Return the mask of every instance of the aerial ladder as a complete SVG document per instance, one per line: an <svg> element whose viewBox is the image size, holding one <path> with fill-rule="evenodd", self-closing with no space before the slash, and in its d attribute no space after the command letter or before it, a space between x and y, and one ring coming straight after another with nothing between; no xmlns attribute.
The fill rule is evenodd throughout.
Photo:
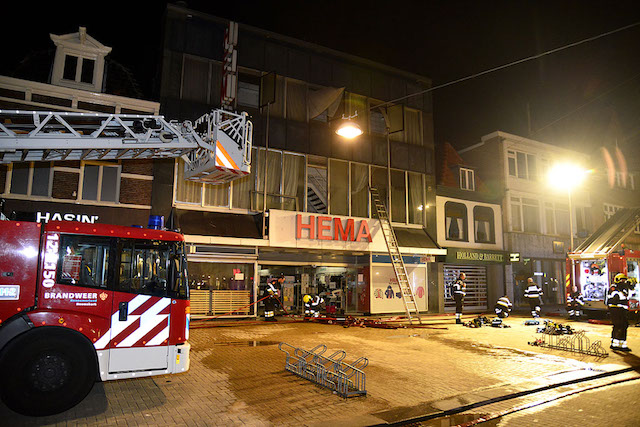
<svg viewBox="0 0 640 427"><path fill-rule="evenodd" d="M181 158L185 161L184 179L213 184L222 184L250 174L252 138L252 124L246 113L237 113L220 109L215 109L194 121L169 121L159 115L114 114L75 112L0 110L0 163L40 161L92 161Z"/></svg>

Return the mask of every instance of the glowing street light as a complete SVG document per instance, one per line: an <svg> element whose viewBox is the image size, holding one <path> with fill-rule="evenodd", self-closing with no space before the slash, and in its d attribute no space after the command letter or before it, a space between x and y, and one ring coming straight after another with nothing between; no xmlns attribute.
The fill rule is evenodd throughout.
<svg viewBox="0 0 640 427"><path fill-rule="evenodd" d="M352 139L359 136L363 134L362 129L351 119L357 117L357 111L353 116L345 117L343 114L342 122L336 130L336 134L343 137L348 139Z"/></svg>
<svg viewBox="0 0 640 427"><path fill-rule="evenodd" d="M568 195L569 207L570 235L570 242L571 250L574 250L573 219L572 204L571 194L573 189L579 186L584 180L587 174L593 171L587 170L575 164L567 163L562 164L555 164L550 170L547 177L549 185L555 189L565 189Z"/></svg>

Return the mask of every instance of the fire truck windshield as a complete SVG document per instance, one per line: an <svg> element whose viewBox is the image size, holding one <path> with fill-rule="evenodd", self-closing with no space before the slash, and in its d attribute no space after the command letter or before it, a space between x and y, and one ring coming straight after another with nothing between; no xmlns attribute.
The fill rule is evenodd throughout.
<svg viewBox="0 0 640 427"><path fill-rule="evenodd" d="M187 273L183 242L165 241L156 241L76 235L62 235L59 256L58 283L87 287L106 288L117 291L183 299L188 299Z"/></svg>

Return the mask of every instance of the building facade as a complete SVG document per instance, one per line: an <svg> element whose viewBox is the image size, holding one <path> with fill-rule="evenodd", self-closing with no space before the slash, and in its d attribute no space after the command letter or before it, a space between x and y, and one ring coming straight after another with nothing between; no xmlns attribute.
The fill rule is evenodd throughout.
<svg viewBox="0 0 640 427"><path fill-rule="evenodd" d="M588 235L593 228L591 213L590 185L588 181L568 193L562 182L551 182L547 179L550 168L555 164L568 162L582 165L586 170L591 162L587 155L503 132L496 132L482 137L481 142L459 151L464 159L477 167L477 173L484 182L489 192L500 199L503 213L504 248L510 255L511 263L505 266L505 283L508 296L517 305L525 305L524 292L527 277L531 277L544 291L543 304L561 304L565 299L566 252L570 250L570 237L571 227L574 234L574 245L578 244L580 238Z"/></svg>
<svg viewBox="0 0 640 427"><path fill-rule="evenodd" d="M146 225L150 214L153 178L153 162L149 160L131 161L50 161L43 157L42 161L0 164L0 197L6 200L4 208L6 216L40 221L57 220L71 220L128 225L138 224ZM44 62L26 62L22 69L26 74L39 80L29 80L14 76L0 76L0 109L129 114L159 114L160 103L107 93L105 71L109 66L108 55L112 50L89 35L84 27L80 27L78 32L64 35L51 35L51 39L56 47L55 56L46 58Z"/></svg>
<svg viewBox="0 0 640 427"><path fill-rule="evenodd" d="M437 154L437 188L436 193L437 243L442 247L447 249L447 255L438 257L438 273L442 275L442 281L445 285L454 282L461 273L465 273L467 287L465 301L465 312L473 311L485 312L490 309L498 298L506 294L505 283L505 266L509 261L509 255L504 252L501 201L491 197L487 191L486 186L477 176L476 168L461 158L450 144L446 143ZM455 304L451 296L446 295L442 303L445 312L454 312Z"/></svg>
<svg viewBox="0 0 640 427"><path fill-rule="evenodd" d="M433 123L430 94L414 96L397 106L384 103L429 88L431 80L398 69L241 24L238 29L234 80L228 80L230 65L222 45L229 46L229 21L170 4L166 13L159 95L164 115L181 119L194 119L225 102L249 114L254 127L251 175L224 185L210 185L185 181L183 161L166 161L161 173L154 176L153 209L157 213L170 211L189 242L193 313L223 314L256 301L262 285L275 276L285 275L283 306L299 310L303 294L324 294L329 312L362 313L404 312L393 272L367 187L377 187L386 203L420 304L423 310L436 311L440 308L431 303L430 293L439 293L432 256L443 252L434 241L435 225L435 199ZM352 118L365 133L350 142L334 133L343 116ZM251 306L231 315L256 315ZM238 89L228 94L228 81Z"/></svg>

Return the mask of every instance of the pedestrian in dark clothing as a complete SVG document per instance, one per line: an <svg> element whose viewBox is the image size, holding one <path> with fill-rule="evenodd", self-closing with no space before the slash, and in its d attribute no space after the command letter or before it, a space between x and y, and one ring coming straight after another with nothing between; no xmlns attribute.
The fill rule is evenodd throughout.
<svg viewBox="0 0 640 427"><path fill-rule="evenodd" d="M527 287L524 294L525 298L529 301L530 310L531 310L532 317L536 318L540 317L540 313L541 309L539 304L540 298L543 294L542 289L534 282L532 278L527 278Z"/></svg>
<svg viewBox="0 0 640 427"><path fill-rule="evenodd" d="M456 306L456 324L462 324L461 315L462 317L464 297L466 294L466 284L464 281L466 278L466 274L462 271L453 285L453 296Z"/></svg>
<svg viewBox="0 0 640 427"><path fill-rule="evenodd" d="M614 279L614 283L609 290L607 297L607 303L609 310L611 321L613 325L611 343L610 349L628 352L632 351L627 347L627 333L629 313L628 294L632 285L625 274L619 272Z"/></svg>

